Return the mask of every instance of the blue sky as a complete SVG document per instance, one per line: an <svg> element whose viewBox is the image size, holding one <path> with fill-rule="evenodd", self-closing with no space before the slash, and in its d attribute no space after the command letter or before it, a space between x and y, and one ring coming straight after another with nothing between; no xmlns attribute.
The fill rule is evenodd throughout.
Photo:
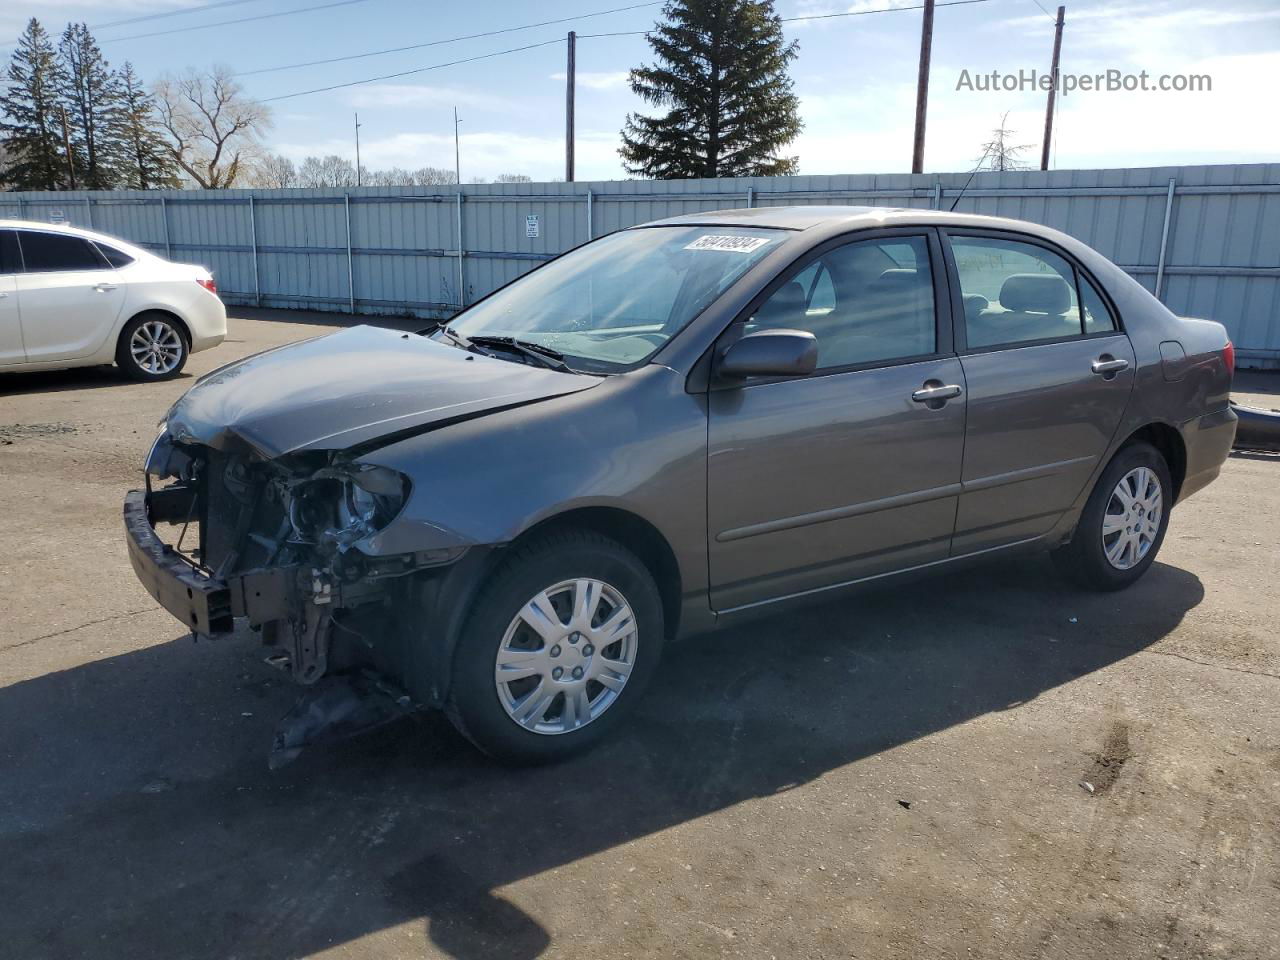
<svg viewBox="0 0 1280 960"><path fill-rule="evenodd" d="M1280 129L1274 106L1275 77L1280 76L1280 5L1271 0L1072 0L1068 5L1062 70L1083 75L1106 71L1209 74L1212 92L1075 92L1061 100L1054 167L1067 168L1280 160ZM269 146L296 159L315 152L353 155L352 112L359 110L365 166L453 166L452 108L461 115L463 179L521 172L541 180L563 175L564 44L557 43L510 55L341 90L277 101ZM239 72L435 40L621 6L637 0L545 0L537 4L497 0L463 3L364 0L304 14L136 39L141 34L307 7L326 0L245 0L231 6L94 30L113 64L130 58L145 78L221 61ZM908 171L921 11L903 11L787 24L786 35L800 41L800 55L792 69L806 129L794 146L803 174ZM956 90L963 69L973 74L1048 68L1053 21L1035 0L989 0L937 10L925 168L931 171L968 170L1005 111L1029 162L1038 160L1044 107L1044 93ZM243 76L248 93L263 98L427 66L580 33L644 30L652 25L661 8L652 6L579 21L336 64ZM649 56L643 36L622 36L578 41L578 179L617 179L625 175L616 156L618 133L627 111L643 108L625 85L626 70ZM209 0L7 0L0 14L0 29L11 41L34 14L55 34L72 18L93 24L201 5ZM786 17L914 5L920 0L778 0L777 11ZM1039 0L1052 13L1055 0Z"/></svg>

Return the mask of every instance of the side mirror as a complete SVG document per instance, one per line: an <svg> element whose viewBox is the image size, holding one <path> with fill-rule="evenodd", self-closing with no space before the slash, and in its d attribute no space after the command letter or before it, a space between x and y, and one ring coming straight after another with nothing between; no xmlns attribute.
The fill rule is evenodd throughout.
<svg viewBox="0 0 1280 960"><path fill-rule="evenodd" d="M719 376L736 379L757 376L801 376L813 372L816 367L818 355L817 341L812 333L790 329L766 329L747 334L729 346L720 359L717 369Z"/></svg>

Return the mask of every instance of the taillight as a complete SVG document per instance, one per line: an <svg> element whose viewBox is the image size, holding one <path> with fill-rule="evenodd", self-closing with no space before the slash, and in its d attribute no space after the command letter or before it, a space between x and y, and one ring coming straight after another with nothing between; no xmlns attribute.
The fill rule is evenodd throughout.
<svg viewBox="0 0 1280 960"><path fill-rule="evenodd" d="M1235 367L1235 351L1234 346L1229 340L1222 352L1222 359L1229 375L1233 375Z"/></svg>
<svg viewBox="0 0 1280 960"><path fill-rule="evenodd" d="M217 288L216 283L212 277L206 278L197 278L197 283L214 295L217 293Z"/></svg>

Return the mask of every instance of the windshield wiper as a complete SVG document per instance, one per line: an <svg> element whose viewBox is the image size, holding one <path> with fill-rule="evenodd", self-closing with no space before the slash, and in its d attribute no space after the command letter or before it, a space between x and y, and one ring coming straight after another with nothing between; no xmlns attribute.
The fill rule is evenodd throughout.
<svg viewBox="0 0 1280 960"><path fill-rule="evenodd" d="M438 321L434 326L418 331L420 335L432 336L438 333L442 333L457 346L466 349L470 349L471 344L469 339L450 326L444 321Z"/></svg>
<svg viewBox="0 0 1280 960"><path fill-rule="evenodd" d="M465 339L469 345L510 350L533 361L539 365L567 373L573 372L564 361L562 353L544 345L507 336L487 335L476 335Z"/></svg>

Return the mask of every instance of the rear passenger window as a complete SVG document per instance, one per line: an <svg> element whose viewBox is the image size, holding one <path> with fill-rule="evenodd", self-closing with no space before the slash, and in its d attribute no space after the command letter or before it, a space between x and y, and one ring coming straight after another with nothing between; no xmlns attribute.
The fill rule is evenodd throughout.
<svg viewBox="0 0 1280 960"><path fill-rule="evenodd" d="M1086 333L1110 332L1118 329L1114 317L1099 293L1086 277L1080 274L1079 283L1083 312L1084 329Z"/></svg>
<svg viewBox="0 0 1280 960"><path fill-rule="evenodd" d="M762 329L793 329L812 332L818 340L818 370L903 359L931 354L936 351L936 325L932 278L927 241L923 236L880 241L868 240L842 245L813 260L762 304L747 324L747 332Z"/></svg>
<svg viewBox="0 0 1280 960"><path fill-rule="evenodd" d="M106 269L108 264L92 243L74 235L19 231L19 237L26 273Z"/></svg>
<svg viewBox="0 0 1280 960"><path fill-rule="evenodd" d="M1081 313L1077 299L1073 268L1061 257L1038 245L1000 239L952 236L950 241L959 278L964 310L967 346L973 348L1076 336L1082 333Z"/></svg>
<svg viewBox="0 0 1280 960"><path fill-rule="evenodd" d="M133 257L119 250L102 243L95 243L98 250L113 268L118 268L126 266L134 261Z"/></svg>

